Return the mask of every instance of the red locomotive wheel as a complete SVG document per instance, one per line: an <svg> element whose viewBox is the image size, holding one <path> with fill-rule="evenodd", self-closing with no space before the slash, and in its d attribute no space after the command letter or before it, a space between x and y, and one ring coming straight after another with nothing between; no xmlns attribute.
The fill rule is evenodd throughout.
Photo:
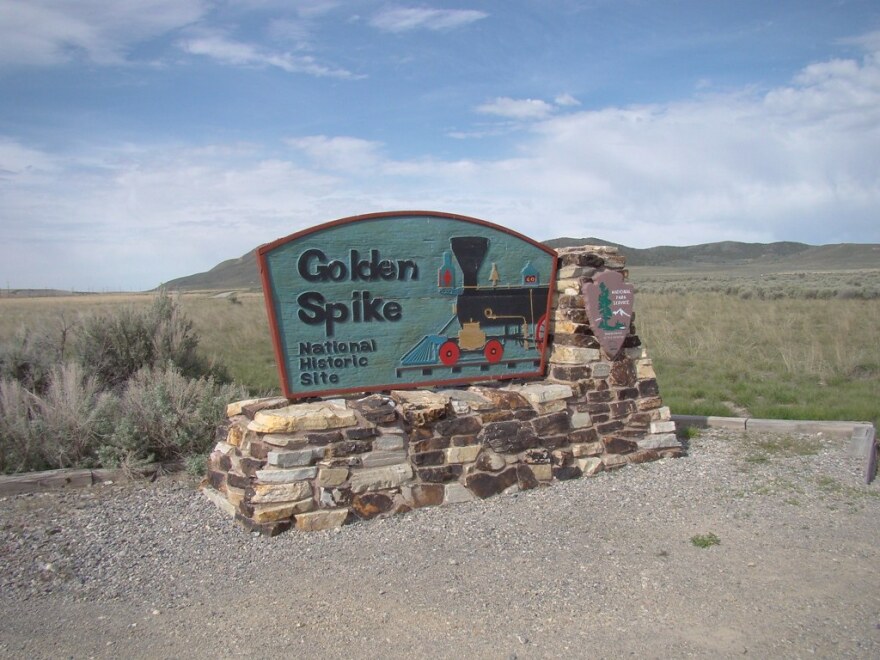
<svg viewBox="0 0 880 660"><path fill-rule="evenodd" d="M488 341L484 349L484 355L489 363L496 363L500 361L503 355L503 345L497 339L493 339Z"/></svg>
<svg viewBox="0 0 880 660"><path fill-rule="evenodd" d="M452 366L456 364L460 357L460 349L453 341L448 340L440 346L439 353L439 358L442 363L447 366Z"/></svg>
<svg viewBox="0 0 880 660"><path fill-rule="evenodd" d="M535 327L535 340L538 347L542 348L546 342L547 336L547 315L543 315L538 321Z"/></svg>

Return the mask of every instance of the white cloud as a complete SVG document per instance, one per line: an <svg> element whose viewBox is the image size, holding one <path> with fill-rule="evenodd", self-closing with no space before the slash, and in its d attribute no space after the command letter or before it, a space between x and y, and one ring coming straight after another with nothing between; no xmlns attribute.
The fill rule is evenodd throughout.
<svg viewBox="0 0 880 660"><path fill-rule="evenodd" d="M344 69L331 67L320 63L313 57L308 55L294 55L290 53L274 53L265 51L252 45L231 39L220 33L203 32L195 36L181 41L180 46L184 51L194 55L206 56L219 62L235 66L267 66L276 67L290 73L300 73L319 77L354 78L359 77Z"/></svg>
<svg viewBox="0 0 880 660"><path fill-rule="evenodd" d="M0 0L0 65L55 65L82 57L99 64L116 64L122 62L132 44L181 28L199 19L206 12L207 3L202 0L56 0Z"/></svg>
<svg viewBox="0 0 880 660"><path fill-rule="evenodd" d="M557 106L564 107L568 107L577 106L581 105L580 101L570 94L566 93L559 94L554 100L554 102Z"/></svg>
<svg viewBox="0 0 880 660"><path fill-rule="evenodd" d="M279 152L274 145L247 144L188 146L151 144L89 149L63 156L48 154L19 140L0 140L0 213L5 227L0 256L13 286L89 286L92 281L112 287L149 288L164 280L202 270L268 241L309 225L349 215L402 208L427 208L469 215L504 224L536 238L594 235L639 247L724 240L834 242L880 242L880 166L880 59L873 53L860 60L834 60L807 66L785 86L765 92L706 95L675 103L532 114L528 132L516 133L509 158L394 158L394 146L351 136L315 135L288 139Z"/></svg>
<svg viewBox="0 0 880 660"><path fill-rule="evenodd" d="M482 104L475 109L478 113L494 115L502 117L520 120L545 118L554 112L555 108L550 104L540 99L515 99L507 97L498 97L490 102Z"/></svg>
<svg viewBox="0 0 880 660"><path fill-rule="evenodd" d="M475 10L447 10L424 8L396 8L383 11L373 17L370 24L379 29L391 32L402 32L422 28L436 31L454 29L488 17L486 12Z"/></svg>
<svg viewBox="0 0 880 660"><path fill-rule="evenodd" d="M347 136L328 137L323 135L286 139L286 144L307 154L315 164L320 167L332 170L356 170L362 168L373 167L380 162L380 143Z"/></svg>

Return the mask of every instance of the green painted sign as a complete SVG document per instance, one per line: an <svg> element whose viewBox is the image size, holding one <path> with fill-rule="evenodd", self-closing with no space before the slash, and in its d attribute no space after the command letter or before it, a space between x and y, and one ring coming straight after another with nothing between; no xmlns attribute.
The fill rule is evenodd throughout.
<svg viewBox="0 0 880 660"><path fill-rule="evenodd" d="M373 214L346 218L304 230L258 248L258 255L282 388L287 398L453 384L544 375L547 327L556 269L556 252L502 226L463 216L420 211Z"/></svg>

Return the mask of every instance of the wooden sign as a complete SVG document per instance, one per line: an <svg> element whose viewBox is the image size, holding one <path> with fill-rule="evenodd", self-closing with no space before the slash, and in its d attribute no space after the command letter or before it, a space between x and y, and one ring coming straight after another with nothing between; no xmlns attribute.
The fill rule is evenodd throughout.
<svg viewBox="0 0 880 660"><path fill-rule="evenodd" d="M631 326L634 294L633 286L625 281L621 273L614 270L603 270L595 275L592 282L583 284L582 291L589 321L595 336L609 359L614 360L619 353L629 332Z"/></svg>
<svg viewBox="0 0 880 660"><path fill-rule="evenodd" d="M507 228L473 218L434 212L413 211L365 215L341 219L290 235L258 248L263 287L283 392L288 398L466 383L491 379L539 377L544 373L547 326L556 272L556 252Z"/></svg>

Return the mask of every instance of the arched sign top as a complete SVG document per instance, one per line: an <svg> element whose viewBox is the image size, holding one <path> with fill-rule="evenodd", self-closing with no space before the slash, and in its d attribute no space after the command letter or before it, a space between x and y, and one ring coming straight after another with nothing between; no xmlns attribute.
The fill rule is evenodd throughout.
<svg viewBox="0 0 880 660"><path fill-rule="evenodd" d="M490 222L464 216L426 211L401 211L348 217L310 228L259 247L258 258L282 388L288 399L344 393L447 385L506 378L541 377L544 371L547 329L557 264L555 251L523 235Z"/></svg>

